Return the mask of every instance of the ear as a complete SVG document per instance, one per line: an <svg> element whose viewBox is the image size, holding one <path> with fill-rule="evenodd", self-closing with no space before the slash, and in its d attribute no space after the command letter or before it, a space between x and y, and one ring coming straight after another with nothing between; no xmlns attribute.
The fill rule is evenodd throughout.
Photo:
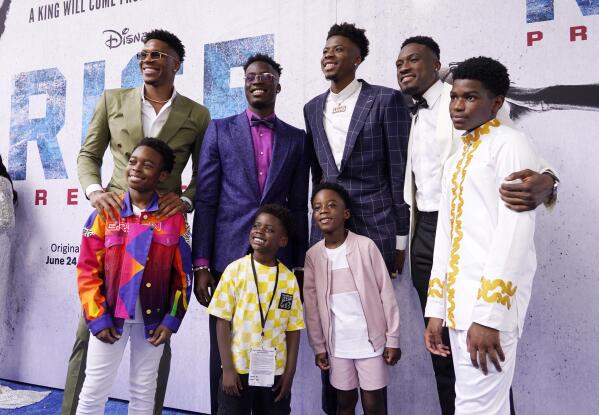
<svg viewBox="0 0 599 415"><path fill-rule="evenodd" d="M276 92L277 94L281 92L281 86L279 83L276 88Z"/></svg>
<svg viewBox="0 0 599 415"><path fill-rule="evenodd" d="M351 213L349 209L345 208L347 209L344 209L344 211L343 216L345 220L347 220L351 217Z"/></svg>
<svg viewBox="0 0 599 415"><path fill-rule="evenodd" d="M289 239L290 238L286 235L284 236L282 236L279 241L279 245L282 249L282 247L286 247L288 243Z"/></svg>
<svg viewBox="0 0 599 415"><path fill-rule="evenodd" d="M502 106L504 104L505 98L504 96L500 95L499 95L495 97L493 101L492 112L493 116L496 116L499 110Z"/></svg>
<svg viewBox="0 0 599 415"><path fill-rule="evenodd" d="M359 55L357 55L355 60L354 61L354 65L355 67L359 66L362 62L363 60L361 56Z"/></svg>
<svg viewBox="0 0 599 415"><path fill-rule="evenodd" d="M436 60L434 66L436 72L440 72L439 71L441 67L441 62L438 60Z"/></svg>
<svg viewBox="0 0 599 415"><path fill-rule="evenodd" d="M160 174L159 178L159 182L162 183L166 181L170 175L170 173L165 170L163 170Z"/></svg>

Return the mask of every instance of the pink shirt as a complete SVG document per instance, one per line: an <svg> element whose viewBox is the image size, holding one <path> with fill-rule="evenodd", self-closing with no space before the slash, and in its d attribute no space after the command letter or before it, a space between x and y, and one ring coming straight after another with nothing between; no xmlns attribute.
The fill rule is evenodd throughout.
<svg viewBox="0 0 599 415"><path fill-rule="evenodd" d="M256 168L260 192L263 193L265 186L269 168L272 159L272 155L274 132L273 130L263 125L259 125L250 127L252 138ZM246 109L246 114L251 124L252 117L263 119L248 109ZM274 113L264 118L265 119L274 122L275 118L276 118Z"/></svg>

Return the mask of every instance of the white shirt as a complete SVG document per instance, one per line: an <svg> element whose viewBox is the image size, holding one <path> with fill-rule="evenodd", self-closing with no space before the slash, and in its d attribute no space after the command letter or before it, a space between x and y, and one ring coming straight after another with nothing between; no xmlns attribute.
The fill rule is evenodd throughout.
<svg viewBox="0 0 599 415"><path fill-rule="evenodd" d="M442 194L435 243L434 257L428 294L425 316L444 319L448 328L467 331L473 322L502 331L522 330L531 293L532 282L537 266L534 242L535 211L518 213L508 209L497 191L506 176L513 172L525 169L540 171L541 161L527 136L494 120L463 137L464 145L446 161L442 183Z"/></svg>
<svg viewBox="0 0 599 415"><path fill-rule="evenodd" d="M416 187L416 193L415 197L418 210L424 212L431 212L438 211L441 194L441 182L443 171L444 160L442 160L440 146L436 136L439 110L448 111L448 108L440 108L441 96L443 92L443 83L438 79L423 95L427 102L429 108L420 108L414 119L412 126L412 153L411 158Z"/></svg>
<svg viewBox="0 0 599 415"><path fill-rule="evenodd" d="M142 129L144 137L157 137L168 118L172 109L172 103L177 94L175 89L173 87L173 92L170 98L162 107L157 114L150 101L145 98L144 85L141 89L142 102L141 107L142 125ZM85 189L85 193L88 198L93 191L103 191L101 184L91 184Z"/></svg>
<svg viewBox="0 0 599 415"><path fill-rule="evenodd" d="M338 169L340 169L350 123L362 86L361 82L355 79L337 94L331 91L328 95L323 113L324 117L324 127L333 156ZM333 112L338 105L342 108L345 107L345 111L339 112Z"/></svg>
<svg viewBox="0 0 599 415"><path fill-rule="evenodd" d="M346 242L334 249L325 248L331 267L332 274L330 296L331 330L332 328L331 348L333 356L338 358L359 359L380 356L385 348L375 351L369 341L367 324L363 310L361 300L347 261L347 246Z"/></svg>

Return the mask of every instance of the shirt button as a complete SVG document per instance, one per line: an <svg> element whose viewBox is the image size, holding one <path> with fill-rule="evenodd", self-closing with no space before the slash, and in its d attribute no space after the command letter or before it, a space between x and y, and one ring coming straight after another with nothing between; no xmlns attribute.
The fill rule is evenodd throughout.
<svg viewBox="0 0 599 415"><path fill-rule="evenodd" d="M263 135L263 133L260 133L259 136L262 137Z"/></svg>
<svg viewBox="0 0 599 415"><path fill-rule="evenodd" d="M152 311L150 310L152 309L147 309L146 312L147 315L150 315Z"/></svg>
<svg viewBox="0 0 599 415"><path fill-rule="evenodd" d="M264 155L264 152L260 152L260 155Z"/></svg>
<svg viewBox="0 0 599 415"><path fill-rule="evenodd" d="M147 282L146 285L147 288L149 288L153 285L149 282Z"/></svg>
<svg viewBox="0 0 599 415"><path fill-rule="evenodd" d="M143 216L143 219L147 219L148 217L145 213Z"/></svg>
<svg viewBox="0 0 599 415"><path fill-rule="evenodd" d="M152 335L154 332L154 330L149 330L149 334Z"/></svg>
<svg viewBox="0 0 599 415"><path fill-rule="evenodd" d="M259 172L259 175L263 175L263 172Z"/></svg>

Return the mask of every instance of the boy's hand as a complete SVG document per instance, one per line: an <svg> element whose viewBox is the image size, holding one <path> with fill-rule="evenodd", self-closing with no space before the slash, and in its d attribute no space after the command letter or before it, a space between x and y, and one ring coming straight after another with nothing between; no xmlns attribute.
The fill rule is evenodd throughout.
<svg viewBox="0 0 599 415"><path fill-rule="evenodd" d="M178 212L185 214L187 213L187 206L180 197L180 196L173 192L171 192L160 196L158 202L159 206L159 210L157 213L157 217L168 217L173 215Z"/></svg>
<svg viewBox="0 0 599 415"><path fill-rule="evenodd" d="M430 318L426 329L424 339L427 350L432 354L441 356L446 357L450 355L450 351L448 346L444 344L442 338L443 320L438 318Z"/></svg>
<svg viewBox="0 0 599 415"><path fill-rule="evenodd" d="M107 220L106 213L114 221L116 221L116 216L113 211L114 209L120 212L122 210L123 206L122 202L117 193L113 192L106 192L99 190L93 192L89 195L89 199L92 207L96 209L99 215L105 220Z"/></svg>
<svg viewBox="0 0 599 415"><path fill-rule="evenodd" d="M159 327L155 330L153 336L147 340L154 346L158 346L167 342L170 338L172 334L172 330L167 327L163 325L159 325Z"/></svg>
<svg viewBox="0 0 599 415"><path fill-rule="evenodd" d="M467 333L467 344L473 366L481 369L484 374L488 375L487 360L487 356L491 361L498 372L502 371L499 360L504 361L505 357L500 344L499 331L473 322Z"/></svg>
<svg viewBox="0 0 599 415"><path fill-rule="evenodd" d="M111 327L106 329L105 329L96 334L96 338L101 341L105 343L113 344L120 339L120 335L117 332L115 327Z"/></svg>
<svg viewBox="0 0 599 415"><path fill-rule="evenodd" d="M529 169L526 169L521 171L515 172L504 179L508 181L520 180L515 183L502 183L499 191L501 198L509 209L519 212L533 210L547 199L553 193L554 178L547 174L540 174Z"/></svg>
<svg viewBox="0 0 599 415"><path fill-rule="evenodd" d="M292 386L293 381L294 373L289 372L285 371L279 379L274 386L272 390L277 394L275 398L275 402L279 402L280 400L288 398L290 394Z"/></svg>
<svg viewBox="0 0 599 415"><path fill-rule="evenodd" d="M397 274L394 275L399 276L397 275L402 274L405 261L405 257L406 251L404 250L396 250L395 253L395 266Z"/></svg>
<svg viewBox="0 0 599 415"><path fill-rule="evenodd" d="M315 364L322 370L328 370L330 367L329 361L327 355L327 353L320 353L315 355Z"/></svg>
<svg viewBox="0 0 599 415"><path fill-rule="evenodd" d="M384 359L387 364L393 366L400 360L401 356L401 349L399 348L395 348L385 347L383 354Z"/></svg>
<svg viewBox="0 0 599 415"><path fill-rule="evenodd" d="M242 384L240 378L235 369L226 369L228 370L223 369L222 387L225 394L232 396L240 397L243 389Z"/></svg>
<svg viewBox="0 0 599 415"><path fill-rule="evenodd" d="M215 287L215 281L211 273L206 269L200 269L194 273L194 282L193 286L194 294L199 303L204 307L208 307L211 300L211 293L214 293Z"/></svg>

